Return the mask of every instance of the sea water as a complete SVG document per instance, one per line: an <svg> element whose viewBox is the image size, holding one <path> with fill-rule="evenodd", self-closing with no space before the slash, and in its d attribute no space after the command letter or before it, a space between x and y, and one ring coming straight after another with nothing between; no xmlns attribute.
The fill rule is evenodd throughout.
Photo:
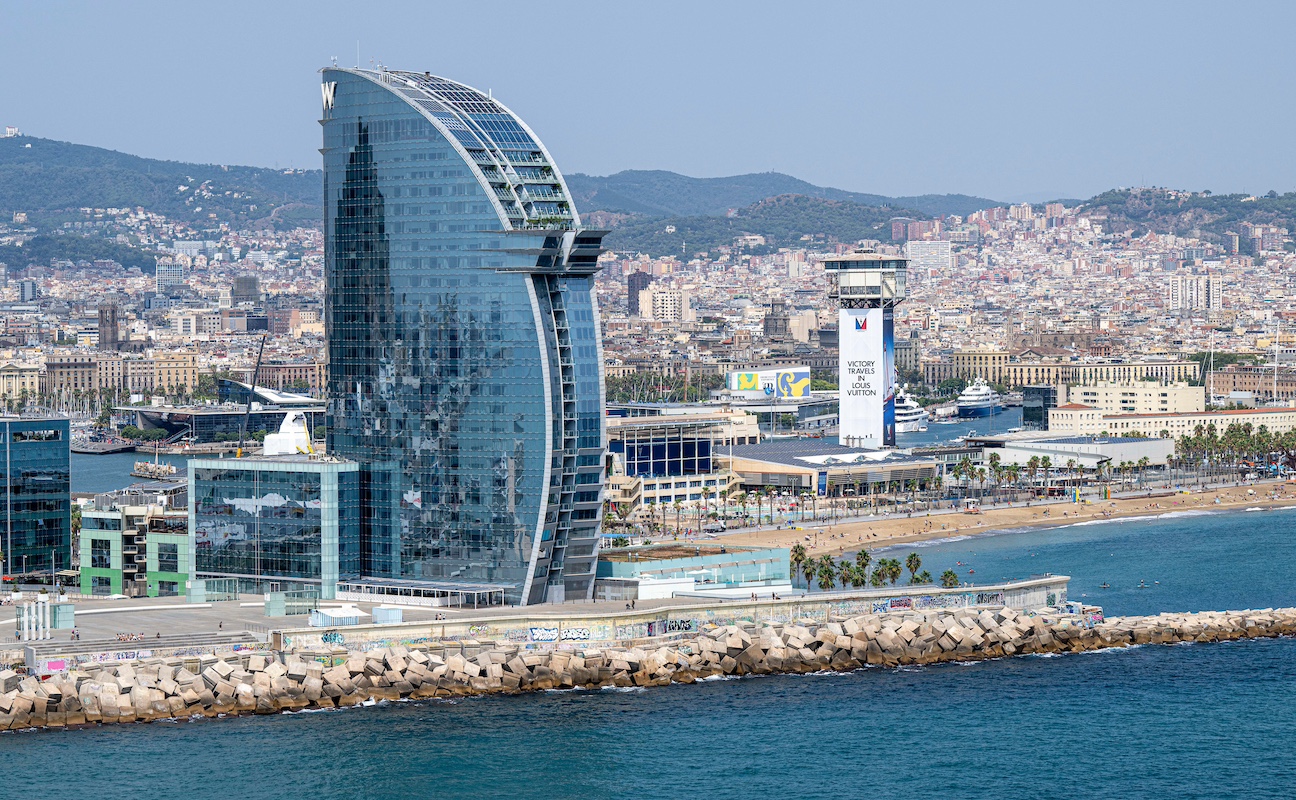
<svg viewBox="0 0 1296 800"><path fill-rule="evenodd" d="M102 727L78 731L0 734L0 785L13 797L59 792L99 798L150 796L296 798L482 797L743 798L749 797L1180 798L1292 797L1296 783L1296 640L1282 639L1207 645L1147 646L1082 654L811 675L729 679L643 690L551 692L525 696L382 704L367 708L237 719ZM929 571L970 564L978 581L1049 572L1073 575L1071 595L1100 603L1113 614L1296 605L1295 511L1189 515L1014 533L918 547Z"/></svg>

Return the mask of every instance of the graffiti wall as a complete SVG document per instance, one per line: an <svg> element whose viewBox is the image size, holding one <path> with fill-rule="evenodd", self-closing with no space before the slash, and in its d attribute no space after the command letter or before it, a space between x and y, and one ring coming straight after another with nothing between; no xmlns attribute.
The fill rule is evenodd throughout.
<svg viewBox="0 0 1296 800"><path fill-rule="evenodd" d="M812 595L778 601L724 602L709 606L693 606L637 612L610 611L607 615L574 616L558 620L525 616L479 620L416 622L394 625L347 627L327 630L301 629L281 633L283 648L303 650L336 647L365 651L397 646L458 645L471 642L508 641L528 650L580 649L592 644L626 646L638 639L692 635L706 627L748 623L783 624L806 619L820 621L859 614L954 609L1005 604L1021 609L1044 606L1046 601L1065 602L1066 576L980 588L898 587L891 592L872 590L853 596L836 595L820 599Z"/></svg>

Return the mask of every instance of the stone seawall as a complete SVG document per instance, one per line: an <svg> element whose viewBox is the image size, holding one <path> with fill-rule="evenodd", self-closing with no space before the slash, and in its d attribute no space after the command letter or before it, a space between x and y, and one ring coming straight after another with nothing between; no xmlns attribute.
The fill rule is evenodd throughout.
<svg viewBox="0 0 1296 800"><path fill-rule="evenodd" d="M156 660L79 669L43 681L0 671L0 729L55 728L164 719L274 713L299 709L345 707L376 700L416 699L582 687L658 686L716 676L853 670L869 664L883 667L998 658L1015 655L1074 652L1142 644L1203 643L1296 634L1296 608L1174 614L1095 621L1082 616L1052 613L1028 614L1008 608L972 610L867 614L809 624L714 626L684 638L656 639L638 647L533 651L508 643L468 641L419 649L399 647L363 652L342 650L256 653L229 660L216 658Z"/></svg>

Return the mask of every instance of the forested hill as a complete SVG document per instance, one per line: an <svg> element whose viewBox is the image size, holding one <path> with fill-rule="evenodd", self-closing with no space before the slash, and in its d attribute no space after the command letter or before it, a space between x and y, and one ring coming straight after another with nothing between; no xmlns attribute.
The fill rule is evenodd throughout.
<svg viewBox="0 0 1296 800"><path fill-rule="evenodd" d="M1220 239L1225 232L1242 233L1241 224L1270 225L1296 230L1296 191L1280 195L1275 191L1263 196L1233 195L1214 195L1207 193L1145 188L1107 191L1083 203L1081 212L1095 220L1103 222L1105 230L1116 232L1131 231L1137 236L1150 232L1186 235L1199 231L1205 239Z"/></svg>
<svg viewBox="0 0 1296 800"><path fill-rule="evenodd" d="M700 251L713 251L714 247L732 245L737 237L752 234L765 237L765 245L748 248L754 252L771 252L778 247L809 246L832 239L851 243L864 239L890 240L890 220L896 216L923 216L912 210L871 206L854 202L796 195L785 195L765 199L744 208L732 216L712 216L706 215L630 218L613 228L604 241L610 249L646 253L657 256L672 255L690 257Z"/></svg>
<svg viewBox="0 0 1296 800"><path fill-rule="evenodd" d="M100 148L32 137L24 136L0 139L0 212L53 212L86 207L142 207L178 220L218 221L242 224L270 218L289 224L317 222L322 216L322 176L320 170L281 170L257 167L196 164L150 159Z"/></svg>
<svg viewBox="0 0 1296 800"><path fill-rule="evenodd" d="M818 186L791 176L774 172L715 178L695 178L668 171L627 170L608 176L594 176L578 173L567 175L566 179L581 214L602 211L660 217L723 216L731 210L745 208L766 199L786 195L798 195L870 206L909 209L924 217L954 214L964 216L981 209L1004 205L992 200L964 195L925 195L906 197L889 197Z"/></svg>

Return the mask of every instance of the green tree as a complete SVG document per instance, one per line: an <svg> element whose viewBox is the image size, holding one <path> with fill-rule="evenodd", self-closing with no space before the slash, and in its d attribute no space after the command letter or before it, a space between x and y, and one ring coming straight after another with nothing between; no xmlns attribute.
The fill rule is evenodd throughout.
<svg viewBox="0 0 1296 800"><path fill-rule="evenodd" d="M951 569L947 569L942 574L940 579L942 587L949 588L956 588L959 584L959 576Z"/></svg>
<svg viewBox="0 0 1296 800"><path fill-rule="evenodd" d="M797 542L790 550L790 571L794 574L798 572L801 566L806 560L808 556L807 552L803 544Z"/></svg>
<svg viewBox="0 0 1296 800"><path fill-rule="evenodd" d="M905 566L908 570L910 574L910 584L916 583L916 575L921 568L922 562L920 555L916 552L912 552L906 557Z"/></svg>
<svg viewBox="0 0 1296 800"><path fill-rule="evenodd" d="M819 560L817 573L819 589L826 591L832 589L836 583L838 574L834 560L829 556L825 555Z"/></svg>

